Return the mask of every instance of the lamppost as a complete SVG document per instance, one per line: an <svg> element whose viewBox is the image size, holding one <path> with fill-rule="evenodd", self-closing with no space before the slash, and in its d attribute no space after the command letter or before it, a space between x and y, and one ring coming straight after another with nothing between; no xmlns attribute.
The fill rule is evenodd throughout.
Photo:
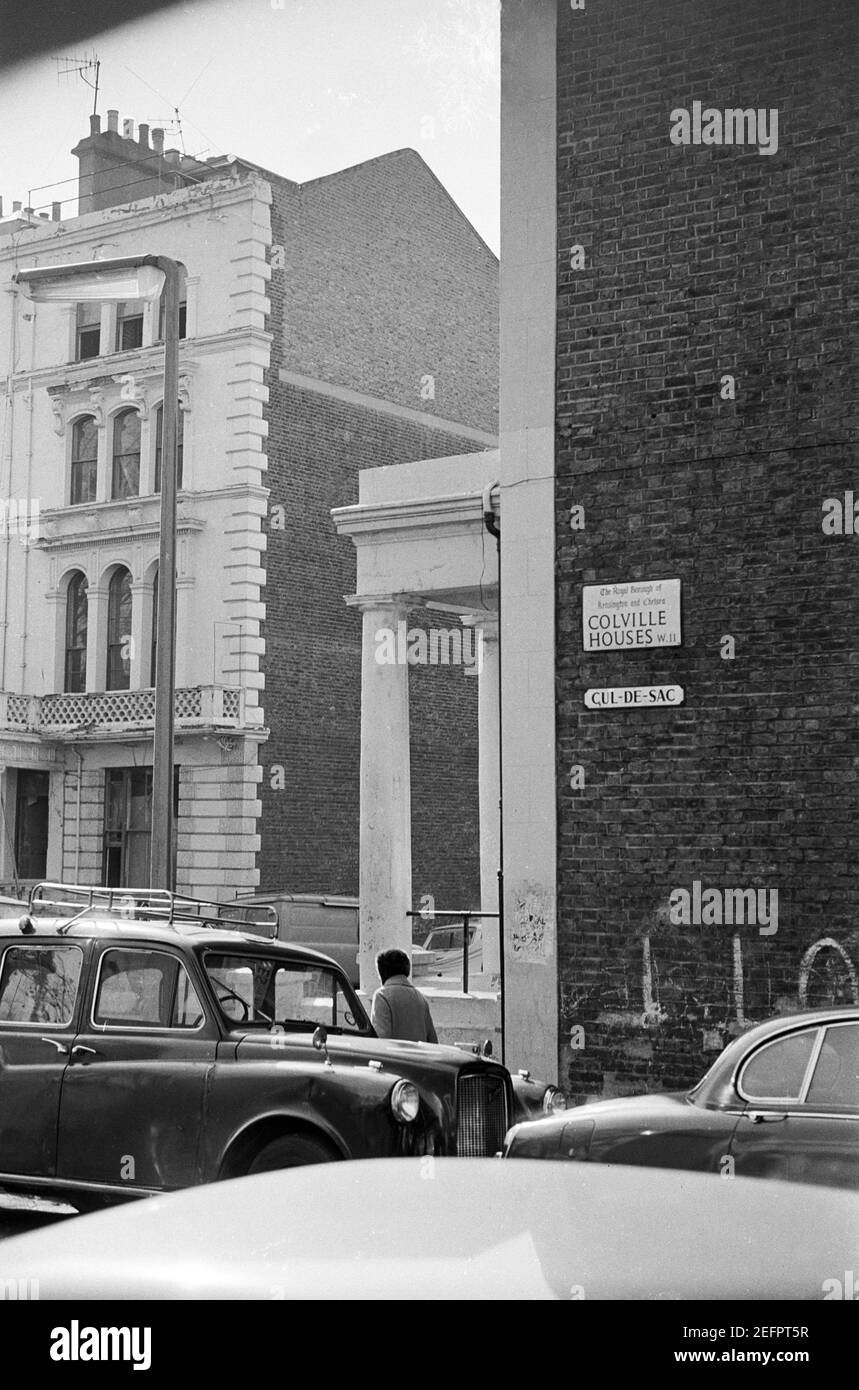
<svg viewBox="0 0 859 1390"><path fill-rule="evenodd" d="M66 303L141 300L155 301L164 293L164 376L157 628L150 887L173 889L173 823L176 567L176 508L177 474L179 303L181 263L164 256L141 255L20 270L13 278L32 301Z"/></svg>

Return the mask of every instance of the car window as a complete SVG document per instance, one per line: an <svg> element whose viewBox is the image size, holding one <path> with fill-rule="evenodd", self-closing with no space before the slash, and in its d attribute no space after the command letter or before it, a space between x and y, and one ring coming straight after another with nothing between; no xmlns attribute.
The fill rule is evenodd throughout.
<svg viewBox="0 0 859 1390"><path fill-rule="evenodd" d="M350 989L328 968L266 958L206 952L204 963L220 1008L229 1021L244 1024L279 1025L314 1028L321 1025L347 1032L368 1032L366 1017Z"/></svg>
<svg viewBox="0 0 859 1390"><path fill-rule="evenodd" d="M169 953L146 950L110 949L102 957L93 1018L94 1025L104 1027L119 1027L196 1028L202 1024L204 1017L202 1005L184 966L178 958Z"/></svg>
<svg viewBox="0 0 859 1390"><path fill-rule="evenodd" d="M72 1020L84 955L78 946L12 946L5 951L0 974L0 1023L18 1023L36 1026L65 1026Z"/></svg>
<svg viewBox="0 0 859 1390"><path fill-rule="evenodd" d="M805 1099L806 1104L818 1106L824 1105L859 1107L859 1024L845 1024L827 1028L822 1047L816 1063L810 1086Z"/></svg>
<svg viewBox="0 0 859 1390"><path fill-rule="evenodd" d="M744 1097L754 1100L799 1100L810 1058L819 1029L812 1028L777 1040L760 1048L746 1064L738 1080L738 1088Z"/></svg>

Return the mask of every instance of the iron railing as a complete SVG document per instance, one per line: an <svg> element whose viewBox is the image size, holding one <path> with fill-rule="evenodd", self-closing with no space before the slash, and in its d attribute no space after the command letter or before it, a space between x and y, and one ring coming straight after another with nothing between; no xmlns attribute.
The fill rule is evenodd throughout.
<svg viewBox="0 0 859 1390"><path fill-rule="evenodd" d="M462 992L467 995L469 983L469 954L471 921L475 919L499 921L499 913L468 909L410 911L406 913L407 918L426 920L440 918L459 918L462 922Z"/></svg>

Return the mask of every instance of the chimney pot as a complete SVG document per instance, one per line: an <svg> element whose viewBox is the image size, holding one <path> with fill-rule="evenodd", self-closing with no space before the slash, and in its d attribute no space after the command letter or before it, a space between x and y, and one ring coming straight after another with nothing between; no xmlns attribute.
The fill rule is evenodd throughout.
<svg viewBox="0 0 859 1390"><path fill-rule="evenodd" d="M133 140L134 136L134 123L132 119L126 119L123 119L122 133L124 138Z"/></svg>
<svg viewBox="0 0 859 1390"><path fill-rule="evenodd" d="M108 119L108 131L111 132L118 133L118 123L119 115L118 110L113 109L109 109L107 113Z"/></svg>
<svg viewBox="0 0 859 1390"><path fill-rule="evenodd" d="M101 117L97 114L93 114L89 116L90 126L90 136L101 134Z"/></svg>
<svg viewBox="0 0 859 1390"><path fill-rule="evenodd" d="M163 154L164 138L164 132L163 128L152 128L152 143L154 151L159 154Z"/></svg>
<svg viewBox="0 0 859 1390"><path fill-rule="evenodd" d="M61 221L61 202L56 201L52 203L51 219L55 221Z"/></svg>
<svg viewBox="0 0 859 1390"><path fill-rule="evenodd" d="M149 125L141 123L138 129L138 134L139 144L143 147L149 149Z"/></svg>

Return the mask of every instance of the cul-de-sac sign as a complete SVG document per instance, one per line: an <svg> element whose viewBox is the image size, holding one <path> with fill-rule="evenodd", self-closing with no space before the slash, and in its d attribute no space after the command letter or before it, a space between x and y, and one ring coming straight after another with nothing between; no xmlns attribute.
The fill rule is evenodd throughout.
<svg viewBox="0 0 859 1390"><path fill-rule="evenodd" d="M585 706L589 709L639 708L652 709L674 707L684 703L684 689L678 685L654 685L637 687L616 687L586 690L584 698Z"/></svg>
<svg viewBox="0 0 859 1390"><path fill-rule="evenodd" d="M655 648L679 645L681 641L680 579L662 579L613 584L589 585L583 586L583 648L588 652L635 648Z"/></svg>

